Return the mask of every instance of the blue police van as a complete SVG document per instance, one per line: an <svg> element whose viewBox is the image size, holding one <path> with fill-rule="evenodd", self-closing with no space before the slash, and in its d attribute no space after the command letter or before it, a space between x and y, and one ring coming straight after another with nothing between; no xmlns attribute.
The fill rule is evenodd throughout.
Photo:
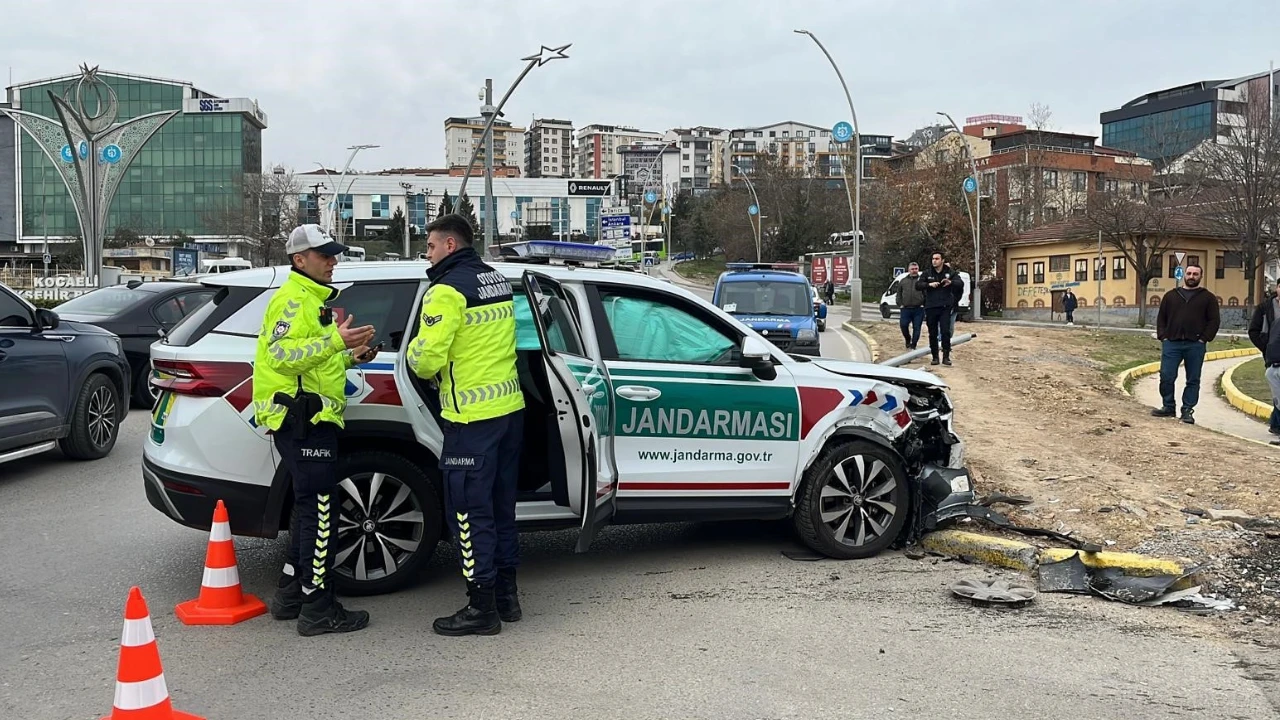
<svg viewBox="0 0 1280 720"><path fill-rule="evenodd" d="M726 270L717 280L712 300L715 305L755 330L785 352L813 356L820 356L819 332L825 327L827 305L815 301L816 295L808 280L794 263L726 263Z"/></svg>

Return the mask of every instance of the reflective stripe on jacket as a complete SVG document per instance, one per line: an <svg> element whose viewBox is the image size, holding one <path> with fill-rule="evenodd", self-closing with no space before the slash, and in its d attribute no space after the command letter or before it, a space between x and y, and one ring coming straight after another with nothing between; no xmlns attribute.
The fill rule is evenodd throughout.
<svg viewBox="0 0 1280 720"><path fill-rule="evenodd" d="M474 250L464 247L427 271L431 284L424 298L418 334L406 349L406 359L411 370L420 377L436 380L439 387L442 417L450 421L464 423L486 420L516 412L525 407L516 366L516 327L511 286L504 276L483 262Z"/></svg>
<svg viewBox="0 0 1280 720"><path fill-rule="evenodd" d="M256 423L277 431L285 419L287 408L273 400L277 391L296 398L299 388L299 377L303 391L319 394L322 401L322 410L311 418L313 423L327 421L342 427L346 401L345 397L346 371L354 362L338 332L336 322L321 325L321 313L326 303L338 297L337 289L317 282L295 269L269 301L258 340L253 371L253 398Z"/></svg>

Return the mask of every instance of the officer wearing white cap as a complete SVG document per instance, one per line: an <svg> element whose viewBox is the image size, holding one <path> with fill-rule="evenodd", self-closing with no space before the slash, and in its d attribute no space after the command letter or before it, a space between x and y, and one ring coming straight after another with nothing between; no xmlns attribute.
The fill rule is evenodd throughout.
<svg viewBox="0 0 1280 720"><path fill-rule="evenodd" d="M335 325L331 304L340 292L330 285L337 256L348 250L312 223L294 229L285 244L292 268L288 278L269 302L258 341L253 374L253 397L256 423L270 430L282 462L291 474L295 514L286 562L270 609L275 619L297 619L297 631L304 636L360 630L369 624L368 612L345 610L335 597L331 572L336 548L338 505L331 494L338 481L334 470L338 448L338 433L344 425L346 370L375 358L378 348L369 346L375 334L373 326L353 327L353 315Z"/></svg>

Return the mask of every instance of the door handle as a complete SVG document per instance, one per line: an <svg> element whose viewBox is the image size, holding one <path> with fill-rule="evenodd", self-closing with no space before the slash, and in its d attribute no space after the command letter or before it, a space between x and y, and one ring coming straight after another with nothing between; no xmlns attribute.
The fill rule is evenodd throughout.
<svg viewBox="0 0 1280 720"><path fill-rule="evenodd" d="M651 401L661 397L661 392L655 388L644 386L620 386L615 391L618 396L635 401Z"/></svg>
<svg viewBox="0 0 1280 720"><path fill-rule="evenodd" d="M598 384L582 384L580 387L583 392L587 397L591 397L598 390L599 386Z"/></svg>

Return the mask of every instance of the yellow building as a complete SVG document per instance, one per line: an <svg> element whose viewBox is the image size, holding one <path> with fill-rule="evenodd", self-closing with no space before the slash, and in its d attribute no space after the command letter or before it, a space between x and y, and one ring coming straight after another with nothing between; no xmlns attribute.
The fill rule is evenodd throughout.
<svg viewBox="0 0 1280 720"><path fill-rule="evenodd" d="M1183 253L1182 268L1195 263L1203 268L1204 286L1216 295L1223 308L1245 306L1248 287L1240 254L1226 237L1209 230L1193 216L1177 216L1170 224L1171 239L1160 243L1167 250L1162 255L1160 273L1147 285L1145 297L1139 298L1138 276L1125 254L1104 239L1099 253L1098 232L1080 217L1034 229L1001 246L1005 285L1004 316L1025 319L1049 319L1062 312L1061 297L1069 287L1076 296L1080 313L1095 311L1100 295L1106 319L1117 320L1123 315L1136 320L1138 306L1157 307L1163 295L1179 285L1174 273L1179 266L1177 253ZM1259 272L1258 293L1264 289Z"/></svg>

